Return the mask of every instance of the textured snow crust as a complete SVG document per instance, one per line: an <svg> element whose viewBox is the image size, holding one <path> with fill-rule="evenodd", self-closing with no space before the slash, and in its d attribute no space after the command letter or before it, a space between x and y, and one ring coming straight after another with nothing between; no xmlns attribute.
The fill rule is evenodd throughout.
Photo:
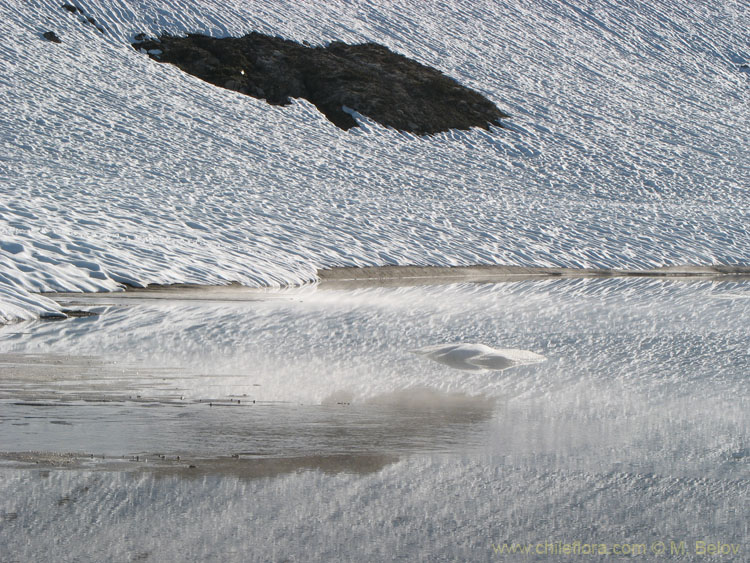
<svg viewBox="0 0 750 563"><path fill-rule="evenodd" d="M192 479L101 472L7 470L0 486L0 506L8 516L0 532L8 548L20 560L36 560L53 551L59 561L103 560L132 561L322 561L345 560L385 561L397 558L413 561L498 561L494 547L502 543L581 542L600 544L627 543L653 545L685 542L690 550L680 561L703 561L705 556L695 555L695 543L712 537L747 550L747 487L741 480L715 476L699 478L610 470L584 472L551 467L556 459L529 459L492 466L489 458L476 460L411 458L369 475L300 472L271 479L246 480L211 476ZM528 556L505 556L510 561L561 561L567 559L533 552ZM601 557L611 561L632 561L635 557ZM647 554L638 560L664 560Z"/></svg>
<svg viewBox="0 0 750 563"><path fill-rule="evenodd" d="M750 255L748 142L750 135L749 75L739 67L750 59L747 32L750 16L745 2L658 1L649 3L528 1L387 2L317 3L243 1L86 0L76 4L107 30L104 34L55 2L3 0L0 9L0 101L0 322L56 310L55 305L29 291L116 291L121 285L181 282L278 286L313 281L317 268L343 265L496 263L522 265L638 268L682 264L746 264ZM362 128L343 133L303 100L283 109L206 84L134 51L128 44L136 33L200 32L218 36L242 34L254 30L310 43L374 41L440 70L489 97L512 116L505 129L450 132L422 139L362 120ZM47 29L60 35L61 45L41 39Z"/></svg>

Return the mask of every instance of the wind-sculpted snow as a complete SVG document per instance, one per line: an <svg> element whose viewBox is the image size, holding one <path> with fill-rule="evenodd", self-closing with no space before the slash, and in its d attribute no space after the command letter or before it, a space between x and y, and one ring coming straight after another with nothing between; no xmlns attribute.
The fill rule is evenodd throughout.
<svg viewBox="0 0 750 563"><path fill-rule="evenodd" d="M313 281L319 267L347 265L500 263L518 265L641 268L661 265L746 263L750 254L748 144L750 129L749 75L740 67L750 59L747 31L750 18L744 4L682 1L641 3L532 1L482 2L466 1L427 6L417 1L357 3L344 9L338 3L94 0L76 3L105 33L53 2L5 0L0 8L0 167L0 321L55 310L54 304L28 293L53 290L110 291L127 284L183 282L275 286ZM129 45L136 33L159 35L162 31L227 36L256 31L314 44L373 41L439 70L483 94L511 115L506 129L448 132L425 139L399 133L362 119L362 129L341 132L304 100L282 109L211 86L135 52ZM55 31L61 44L42 39L45 31Z"/></svg>

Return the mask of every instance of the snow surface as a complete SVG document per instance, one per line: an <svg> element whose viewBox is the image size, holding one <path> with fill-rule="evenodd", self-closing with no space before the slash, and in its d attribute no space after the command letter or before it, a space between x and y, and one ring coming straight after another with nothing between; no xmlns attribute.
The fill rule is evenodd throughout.
<svg viewBox="0 0 750 563"><path fill-rule="evenodd" d="M58 310L52 302L28 292L118 290L123 282L135 285L181 282L278 286L313 281L318 267L394 264L449 265L483 263L634 268L686 264L747 264L749 255L750 105L747 73L740 66L750 60L748 3L674 0L637 3L536 0L424 2L298 2L227 0L81 0L74 3L108 31L104 34L52 1L3 0L0 4L0 108L0 322ZM199 32L220 36L255 30L309 43L374 41L444 72L489 97L512 116L504 129L450 132L422 139L363 120L363 128L341 132L304 100L284 109L206 84L136 52L128 43L136 33ZM41 38L52 29L63 39L58 45Z"/></svg>
<svg viewBox="0 0 750 563"><path fill-rule="evenodd" d="M389 561L396 558L411 561L562 561L570 558L536 554L501 558L492 547L501 543L580 542L601 544L628 543L652 545L660 541L686 542L686 555L681 561L705 561L707 557L695 553L695 541L734 544L745 555L747 548L747 487L740 479L684 477L622 471L563 471L554 466L554 459L529 458L493 467L486 459L466 461L453 458L421 458L404 460L377 473L363 475L304 471L270 479L247 480L214 476L191 479L119 473L5 470L6 476L0 484L0 509L7 518L0 531L9 551L22 562L44 559L51 551L60 562L115 560L119 561ZM634 557L609 557L607 561L632 561ZM647 554L635 560L664 560ZM743 560L729 556L718 560Z"/></svg>

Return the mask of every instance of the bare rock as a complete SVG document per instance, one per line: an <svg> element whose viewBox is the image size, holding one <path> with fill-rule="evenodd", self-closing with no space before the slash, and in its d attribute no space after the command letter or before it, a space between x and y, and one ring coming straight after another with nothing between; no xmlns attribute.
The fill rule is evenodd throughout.
<svg viewBox="0 0 750 563"><path fill-rule="evenodd" d="M426 66L374 43L351 45L335 41L326 47L312 47L290 41L253 32L241 38L214 38L198 34L179 37L164 35L157 39L145 39L142 33L136 36L135 48L146 52L156 60L176 65L184 71L215 85L262 99L273 105L288 105L292 98L305 98L315 105L330 121L344 130L357 126L357 122L345 108L349 108L386 126L423 135L454 129L488 128L508 116L482 95L462 85L433 68Z"/></svg>
<svg viewBox="0 0 750 563"><path fill-rule="evenodd" d="M47 31L43 33L43 37L49 41L56 43L62 43L61 39L59 37L55 32L51 31Z"/></svg>

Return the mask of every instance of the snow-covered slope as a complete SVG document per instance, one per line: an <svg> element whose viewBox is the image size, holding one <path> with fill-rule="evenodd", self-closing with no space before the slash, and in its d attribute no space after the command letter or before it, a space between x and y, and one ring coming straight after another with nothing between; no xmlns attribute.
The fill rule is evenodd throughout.
<svg viewBox="0 0 750 563"><path fill-rule="evenodd" d="M2 0L0 7L0 299L0 322L56 309L52 302L27 292L116 290L121 282L135 284L180 282L279 285L312 281L318 267L342 265L487 263L637 268L673 264L747 264L750 257L750 164L750 75L740 66L750 59L750 10L746 2L659 1L638 3L544 0L424 2L296 2L228 0L74 0L74 4L108 31L104 34L54 1ZM444 72L489 97L512 116L505 129L449 133L418 139L365 121L362 130L340 131L303 100L283 109L212 86L137 53L128 43L137 32L156 34L162 31L237 35L254 30L312 43L374 41ZM47 30L56 31L62 44L42 39Z"/></svg>

